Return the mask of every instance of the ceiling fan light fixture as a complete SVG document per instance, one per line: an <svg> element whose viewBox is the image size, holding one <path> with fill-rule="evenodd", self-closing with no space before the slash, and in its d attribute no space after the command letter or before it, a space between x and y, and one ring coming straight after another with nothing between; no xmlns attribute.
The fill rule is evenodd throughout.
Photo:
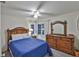
<svg viewBox="0 0 79 59"><path fill-rule="evenodd" d="M38 15L36 14L35 13L34 18L38 18Z"/></svg>
<svg viewBox="0 0 79 59"><path fill-rule="evenodd" d="M39 11L37 11L36 14L39 15Z"/></svg>
<svg viewBox="0 0 79 59"><path fill-rule="evenodd" d="M34 18L38 18L39 14L40 16L39 11L36 11L34 14Z"/></svg>

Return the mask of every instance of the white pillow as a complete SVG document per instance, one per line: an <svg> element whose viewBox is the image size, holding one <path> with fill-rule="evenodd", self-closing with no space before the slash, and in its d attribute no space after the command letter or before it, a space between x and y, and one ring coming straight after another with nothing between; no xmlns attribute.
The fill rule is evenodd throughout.
<svg viewBox="0 0 79 59"><path fill-rule="evenodd" d="M29 35L25 33L26 34L12 34L12 41L19 40L25 38L29 38L30 36Z"/></svg>

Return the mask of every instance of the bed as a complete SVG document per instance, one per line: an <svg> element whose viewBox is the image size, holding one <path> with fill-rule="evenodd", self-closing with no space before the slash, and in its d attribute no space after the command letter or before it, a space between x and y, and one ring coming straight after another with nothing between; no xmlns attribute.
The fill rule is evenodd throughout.
<svg viewBox="0 0 79 59"><path fill-rule="evenodd" d="M12 34L16 35L17 34L22 34L27 33L30 31L27 29L22 27L18 27L10 30L9 29L7 30L8 38L8 49L11 53L12 56L17 57L42 57L46 55L47 54L49 54L49 56L53 56L52 52L51 51L49 45L48 47L48 43L42 40L35 38L30 37L26 38L18 39L20 40L15 40L10 42L11 39L12 41L12 35L11 37Z"/></svg>

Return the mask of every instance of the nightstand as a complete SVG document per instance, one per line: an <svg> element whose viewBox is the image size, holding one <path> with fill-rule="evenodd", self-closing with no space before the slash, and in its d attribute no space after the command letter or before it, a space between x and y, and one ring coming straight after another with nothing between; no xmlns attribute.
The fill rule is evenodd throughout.
<svg viewBox="0 0 79 59"><path fill-rule="evenodd" d="M79 57L79 50L75 50L74 53L75 51L75 56L78 57Z"/></svg>
<svg viewBox="0 0 79 59"><path fill-rule="evenodd" d="M32 38L36 38L38 37L34 35L33 37L32 35Z"/></svg>

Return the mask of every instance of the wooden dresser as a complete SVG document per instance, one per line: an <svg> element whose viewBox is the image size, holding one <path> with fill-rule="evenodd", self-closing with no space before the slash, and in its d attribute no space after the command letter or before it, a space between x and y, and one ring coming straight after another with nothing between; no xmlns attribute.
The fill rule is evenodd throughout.
<svg viewBox="0 0 79 59"><path fill-rule="evenodd" d="M64 36L60 35L62 36L58 35L54 35L48 34L50 35L46 35L46 39L50 47L51 47L64 52L70 54L74 55L74 37L72 36Z"/></svg>
<svg viewBox="0 0 79 59"><path fill-rule="evenodd" d="M73 34L69 34L68 36L67 31L67 21L61 22L63 21L56 21L53 23L51 23L51 34L47 34L46 37L47 43L48 41L49 46L53 48L64 52L69 54L74 55L74 35ZM58 33L54 33L54 29L55 30L53 26L57 24L59 24L63 25L64 32L62 33L64 34Z"/></svg>

